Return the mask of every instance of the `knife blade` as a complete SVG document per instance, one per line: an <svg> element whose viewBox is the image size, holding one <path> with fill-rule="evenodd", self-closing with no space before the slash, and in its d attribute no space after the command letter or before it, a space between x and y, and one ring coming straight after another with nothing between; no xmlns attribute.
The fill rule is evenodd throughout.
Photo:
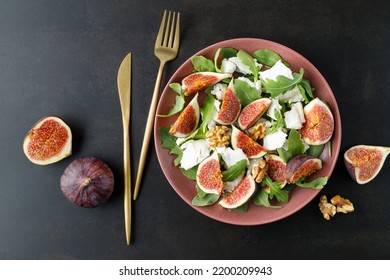
<svg viewBox="0 0 390 280"><path fill-rule="evenodd" d="M130 154L130 146L129 127L130 121L131 99L131 69L132 55L130 51L123 60L119 68L117 78L117 83L119 95L121 110L122 114L123 134L123 146L124 184L124 206L125 228L126 239L127 245L130 245L131 237L131 177Z"/></svg>

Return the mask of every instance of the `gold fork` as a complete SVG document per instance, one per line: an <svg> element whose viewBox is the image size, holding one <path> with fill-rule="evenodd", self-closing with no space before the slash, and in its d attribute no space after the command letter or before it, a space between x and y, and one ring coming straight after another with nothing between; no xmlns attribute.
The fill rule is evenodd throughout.
<svg viewBox="0 0 390 280"><path fill-rule="evenodd" d="M154 52L156 57L160 60L160 64L154 89L151 105L149 111L140 157L133 199L136 200L138 195L148 149L152 132L154 118L155 116L157 105L163 70L166 62L173 60L177 55L179 47L180 29L180 13L177 13L169 11L167 17L167 11L165 10L156 41Z"/></svg>

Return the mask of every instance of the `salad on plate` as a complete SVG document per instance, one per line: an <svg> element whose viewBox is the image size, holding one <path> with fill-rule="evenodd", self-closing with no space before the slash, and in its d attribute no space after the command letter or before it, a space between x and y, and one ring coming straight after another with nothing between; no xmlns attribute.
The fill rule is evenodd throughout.
<svg viewBox="0 0 390 280"><path fill-rule="evenodd" d="M174 163L184 175L193 181L196 194L192 200L192 206L204 207L218 203L223 208L231 210L247 211L249 204L270 208L280 208L289 201L290 191L295 187L321 189L327 182L328 176L314 178L310 175L323 168L320 156L324 151L331 153L330 144L334 129L334 118L327 104L315 95L315 90L304 76L304 69L300 68L299 72L293 72L289 64L277 53L269 49L258 49L253 54L234 48L225 47L217 49L213 58L200 55L191 57L193 72L187 76L179 83L168 84L177 95L168 113L157 117L167 117L178 116L172 124L158 129L163 148L167 149L176 156Z"/></svg>

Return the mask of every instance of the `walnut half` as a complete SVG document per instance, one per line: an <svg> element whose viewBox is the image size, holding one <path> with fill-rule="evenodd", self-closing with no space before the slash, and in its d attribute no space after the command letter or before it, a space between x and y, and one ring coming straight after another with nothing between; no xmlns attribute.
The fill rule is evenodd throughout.
<svg viewBox="0 0 390 280"><path fill-rule="evenodd" d="M324 218L327 220L328 220L336 214L336 206L328 202L327 197L324 195L323 194L320 198L319 208L322 213Z"/></svg>
<svg viewBox="0 0 390 280"><path fill-rule="evenodd" d="M339 195L335 195L335 196L331 198L331 202L334 206L335 205L337 213L349 213L354 211L354 208L352 202L350 202L350 200L344 198Z"/></svg>

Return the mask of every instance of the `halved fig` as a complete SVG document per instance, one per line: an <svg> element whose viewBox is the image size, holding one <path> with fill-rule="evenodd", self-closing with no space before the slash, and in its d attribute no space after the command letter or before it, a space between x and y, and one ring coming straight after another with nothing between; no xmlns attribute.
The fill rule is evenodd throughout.
<svg viewBox="0 0 390 280"><path fill-rule="evenodd" d="M83 157L75 160L70 164L68 166L61 177L60 182L61 189L63 193L73 204L86 208L98 207L101 204L106 202L112 194L114 186L114 179L113 172L106 163L99 159L92 157Z"/></svg>
<svg viewBox="0 0 390 280"><path fill-rule="evenodd" d="M71 130L67 124L60 118L56 116L48 116L37 122L30 130L25 137L23 143L23 150L27 158L32 162L39 165L45 165L57 162L71 154L72 150L72 135Z"/></svg>
<svg viewBox="0 0 390 280"><path fill-rule="evenodd" d="M247 174L241 181L234 189L233 191L222 198L219 203L222 207L229 209L233 209L241 206L245 203L251 198L254 193L256 189L255 181L251 175Z"/></svg>
<svg viewBox="0 0 390 280"><path fill-rule="evenodd" d="M216 120L219 124L228 125L234 123L237 119L240 113L241 108L241 104L239 99L235 93L233 83L233 79L232 79L224 95L220 109Z"/></svg>
<svg viewBox="0 0 390 280"><path fill-rule="evenodd" d="M287 181L285 177L285 174L286 164L283 160L283 159L278 156L274 154L269 154L267 157L267 161L268 169L267 173L270 178L273 182L280 182L282 183L281 187L283 187L286 185Z"/></svg>
<svg viewBox="0 0 390 280"><path fill-rule="evenodd" d="M234 126L232 126L232 134L231 139L232 147L235 149L242 149L245 154L246 154L248 158L258 158L266 154L267 150L262 146L247 135Z"/></svg>
<svg viewBox="0 0 390 280"><path fill-rule="evenodd" d="M302 154L295 156L288 161L286 165L286 169L285 170L284 175L288 183L294 184L302 178L310 175L314 173L322 168L322 163L321 159L309 155Z"/></svg>
<svg viewBox="0 0 390 280"><path fill-rule="evenodd" d="M332 136L334 129L334 119L332 113L327 105L318 98L315 98L308 104L304 107L304 114L306 122L305 122L300 130L300 134L304 142L310 145L319 145L324 144L330 140Z"/></svg>
<svg viewBox="0 0 390 280"><path fill-rule="evenodd" d="M243 108L239 116L238 121L239 127L243 130L244 130L252 126L267 110L271 103L271 99L267 98L260 98L252 102Z"/></svg>
<svg viewBox="0 0 390 280"><path fill-rule="evenodd" d="M223 190L224 184L223 186L221 167L220 169L220 164L217 152L215 152L199 164L196 175L196 180L199 187L202 190L206 193L217 194L221 194Z"/></svg>
<svg viewBox="0 0 390 280"><path fill-rule="evenodd" d="M186 107L180 114L176 120L171 127L169 131L170 134L177 137L185 137L192 133L196 128L198 124L200 116L200 110L198 100L198 94L196 94L189 104Z"/></svg>
<svg viewBox="0 0 390 280"><path fill-rule="evenodd" d="M226 78L231 78L233 74L227 73L204 72L198 72L191 74L183 79L182 82L182 89L185 95L187 96L193 93L195 93L199 91L204 90L210 86L213 85Z"/></svg>
<svg viewBox="0 0 390 280"><path fill-rule="evenodd" d="M359 145L349 148L344 154L344 162L347 168L347 169L353 180L360 184L365 184L374 179L378 174L382 168L387 156L390 152L390 147L375 146L365 145Z"/></svg>

